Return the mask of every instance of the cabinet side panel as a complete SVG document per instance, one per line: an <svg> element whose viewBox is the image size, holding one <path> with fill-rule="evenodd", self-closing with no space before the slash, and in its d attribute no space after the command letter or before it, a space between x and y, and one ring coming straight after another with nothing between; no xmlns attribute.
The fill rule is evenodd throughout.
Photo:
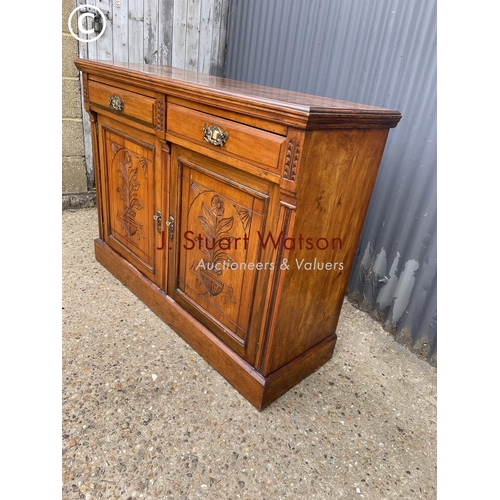
<svg viewBox="0 0 500 500"><path fill-rule="evenodd" d="M389 131L381 129L371 130L348 130L314 131L306 136L297 183L297 206L292 238L282 242L290 250L283 281L273 328L269 333L263 370L265 377L334 333L366 213Z"/></svg>

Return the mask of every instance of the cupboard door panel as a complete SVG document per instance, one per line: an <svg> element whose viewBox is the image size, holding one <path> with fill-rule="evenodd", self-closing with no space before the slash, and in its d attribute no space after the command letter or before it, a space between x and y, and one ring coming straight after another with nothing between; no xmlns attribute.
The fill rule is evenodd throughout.
<svg viewBox="0 0 500 500"><path fill-rule="evenodd" d="M269 197L267 193L258 191L179 156L176 163L179 200L177 238L175 245L176 258L175 275L170 284L169 294L216 334L230 347L246 358L254 356L247 351L253 337L252 354L255 349L255 337L258 332L262 311L255 310L254 303L261 275L267 275L271 265L262 261L262 250L258 234L264 234Z"/></svg>
<svg viewBox="0 0 500 500"><path fill-rule="evenodd" d="M159 252L162 242L162 235L158 232L155 217L157 210L161 210L161 172L159 168L161 161L161 149L156 143L155 137L135 131L135 137L131 136L126 129L120 129L121 125L110 122L101 125L102 147L102 163L104 171L104 185L106 205L105 228L105 240L109 245L154 282L160 285L162 264Z"/></svg>

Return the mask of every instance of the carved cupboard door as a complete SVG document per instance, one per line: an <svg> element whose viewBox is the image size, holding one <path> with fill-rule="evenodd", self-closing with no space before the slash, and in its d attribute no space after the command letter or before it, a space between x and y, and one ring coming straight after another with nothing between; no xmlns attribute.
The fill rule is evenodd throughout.
<svg viewBox="0 0 500 500"><path fill-rule="evenodd" d="M227 345L250 363L254 361L258 344L264 308L264 298L271 270L272 250L262 248L259 235L265 234L269 218L269 210L272 193L271 184L256 178L252 185L252 177L232 174L222 164L193 152L173 146L172 159L172 174L171 213L175 214L175 230L171 233L168 287L167 293L214 333Z"/></svg>
<svg viewBox="0 0 500 500"><path fill-rule="evenodd" d="M162 144L155 136L131 128L125 125L99 116L99 139L101 143L101 150L99 182L101 186L103 205L103 229L105 242L157 285L162 286L163 270L162 255L165 236L158 212L162 212L163 194L161 169L162 159Z"/></svg>

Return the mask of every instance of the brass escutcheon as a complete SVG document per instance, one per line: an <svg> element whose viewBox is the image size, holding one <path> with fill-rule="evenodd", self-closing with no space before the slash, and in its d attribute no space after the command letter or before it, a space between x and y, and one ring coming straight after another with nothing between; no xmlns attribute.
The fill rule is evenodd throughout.
<svg viewBox="0 0 500 500"><path fill-rule="evenodd" d="M162 230L162 215L161 211L158 210L154 216L153 217L157 224L157 232L161 234Z"/></svg>
<svg viewBox="0 0 500 500"><path fill-rule="evenodd" d="M172 240L174 236L174 233L175 221L173 216L169 216L169 220L166 223L166 224L169 229L168 231L169 239Z"/></svg>

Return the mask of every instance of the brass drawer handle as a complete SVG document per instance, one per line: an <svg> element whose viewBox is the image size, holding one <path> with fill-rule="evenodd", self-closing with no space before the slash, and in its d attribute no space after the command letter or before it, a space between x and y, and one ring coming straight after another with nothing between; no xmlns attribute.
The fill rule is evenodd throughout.
<svg viewBox="0 0 500 500"><path fill-rule="evenodd" d="M111 109L118 111L122 111L124 106L124 100L118 96L114 95L109 98L109 104Z"/></svg>
<svg viewBox="0 0 500 500"><path fill-rule="evenodd" d="M203 139L207 142L213 145L218 146L224 146L228 138L228 132L221 130L218 126L214 126L210 127L209 125L205 125L203 129L204 134Z"/></svg>

